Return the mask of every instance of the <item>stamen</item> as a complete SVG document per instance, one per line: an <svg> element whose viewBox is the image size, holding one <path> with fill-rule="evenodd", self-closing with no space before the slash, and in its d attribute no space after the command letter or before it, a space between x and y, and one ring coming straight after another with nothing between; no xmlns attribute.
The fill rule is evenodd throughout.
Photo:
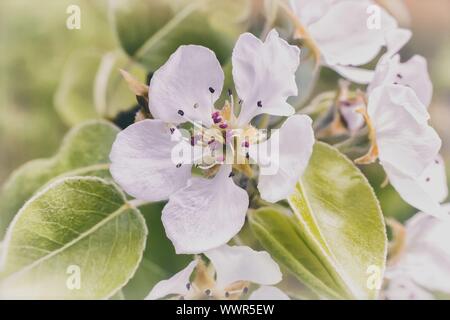
<svg viewBox="0 0 450 320"><path fill-rule="evenodd" d="M180 168L182 165L182 163L178 163L176 166L176 168Z"/></svg>
<svg viewBox="0 0 450 320"><path fill-rule="evenodd" d="M218 126L222 129L225 129L229 126L225 123L223 123Z"/></svg>
<svg viewBox="0 0 450 320"><path fill-rule="evenodd" d="M426 178L426 182L428 182L432 179L429 177L428 177Z"/></svg>
<svg viewBox="0 0 450 320"><path fill-rule="evenodd" d="M209 87L210 94L211 92L213 94L215 91L215 89L211 87Z"/></svg>
<svg viewBox="0 0 450 320"><path fill-rule="evenodd" d="M171 127L170 129L170 133L173 134L175 132L175 128Z"/></svg>
<svg viewBox="0 0 450 320"><path fill-rule="evenodd" d="M179 299L180 300L184 300L184 296L180 296Z"/></svg>
<svg viewBox="0 0 450 320"><path fill-rule="evenodd" d="M187 290L190 290L191 288L191 283L187 283L186 286Z"/></svg>
<svg viewBox="0 0 450 320"><path fill-rule="evenodd" d="M184 111L180 109L179 111L178 109L178 113L180 116L184 116Z"/></svg>
<svg viewBox="0 0 450 320"><path fill-rule="evenodd" d="M243 290L243 294L247 294L248 292L248 287L244 287Z"/></svg>
<svg viewBox="0 0 450 320"><path fill-rule="evenodd" d="M206 289L205 292L206 295L209 296L211 295L211 290L210 289Z"/></svg>
<svg viewBox="0 0 450 320"><path fill-rule="evenodd" d="M262 107L262 101L258 101L257 104L258 107Z"/></svg>
<svg viewBox="0 0 450 320"><path fill-rule="evenodd" d="M400 74L395 75L400 79L401 79L404 77Z"/></svg>
<svg viewBox="0 0 450 320"><path fill-rule="evenodd" d="M436 159L435 162L435 164L439 164L439 160Z"/></svg>
<svg viewBox="0 0 450 320"><path fill-rule="evenodd" d="M197 109L199 106L198 102L197 104L196 102L193 106L194 109Z"/></svg>
<svg viewBox="0 0 450 320"><path fill-rule="evenodd" d="M248 148L249 148L250 144L249 141L244 141L242 144L243 147Z"/></svg>
<svg viewBox="0 0 450 320"><path fill-rule="evenodd" d="M213 122L216 124L222 122L223 119L220 117L215 117L217 118L213 118Z"/></svg>
<svg viewBox="0 0 450 320"><path fill-rule="evenodd" d="M233 93L231 89L228 89L228 94L230 98L230 110L231 108L230 116L234 114L234 98Z"/></svg>
<svg viewBox="0 0 450 320"><path fill-rule="evenodd" d="M227 177L231 177L230 178L236 175L235 174L234 172L230 172L229 176Z"/></svg>
<svg viewBox="0 0 450 320"><path fill-rule="evenodd" d="M225 291L225 296L227 299L230 295L228 291L226 293Z"/></svg>

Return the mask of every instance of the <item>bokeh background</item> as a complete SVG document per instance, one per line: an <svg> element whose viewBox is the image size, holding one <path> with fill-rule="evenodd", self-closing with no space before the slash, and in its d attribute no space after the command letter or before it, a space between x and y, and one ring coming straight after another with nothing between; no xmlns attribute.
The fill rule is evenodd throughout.
<svg viewBox="0 0 450 320"><path fill-rule="evenodd" d="M84 69L70 64L77 56L92 55L94 61L97 52L103 53L115 50L120 47L112 24L107 0L0 0L0 185L2 185L15 168L32 159L51 156L57 149L63 136L68 130L73 117L70 112L64 111L67 105L75 106L89 103L92 93L92 85L87 78L83 83L84 71L89 72L90 65L84 62ZM411 28L413 32L413 38L401 52L404 60L415 54L421 54L427 58L431 77L434 85L434 96L430 111L432 115L432 123L439 133L443 141L442 153L447 163L447 172L449 172L450 156L450 0L406 0L402 3L407 7L409 14L400 9L397 17L403 26ZM385 178L377 168L367 168L366 172L373 184L381 200L384 214L403 220L415 213L416 210L405 204L390 187L382 188L378 187ZM66 29L67 8L71 3L81 7L81 30ZM73 84L67 74L77 77L77 96L70 95L70 89ZM331 72L322 71L321 79L332 81L334 76ZM134 99L131 93L125 93L119 99L123 99L123 105ZM393 0L379 1L388 2Z"/></svg>

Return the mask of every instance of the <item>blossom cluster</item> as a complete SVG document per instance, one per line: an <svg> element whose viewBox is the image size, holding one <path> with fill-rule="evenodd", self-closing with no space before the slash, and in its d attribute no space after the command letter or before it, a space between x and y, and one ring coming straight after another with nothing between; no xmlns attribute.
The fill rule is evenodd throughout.
<svg viewBox="0 0 450 320"><path fill-rule="evenodd" d="M234 90L227 89L225 103L220 99L225 77L222 68L213 51L203 46L187 45L179 47L153 75L148 90L148 105L152 118L136 122L118 135L111 152L111 173L116 182L131 196L147 202L168 201L161 214L166 233L179 254L204 254L209 264L199 255L184 269L171 278L156 285L147 298L154 299L172 296L189 299L210 297L219 298L245 298L250 282L263 286L251 294L250 299L265 298L289 298L273 286L281 280L281 273L277 265L266 252L257 252L245 246L226 245L243 227L251 201L255 196L268 203L275 203L287 198L293 192L298 180L308 165L315 141L313 123L309 115L297 114L287 99L300 93L294 78L300 63L300 48L283 40L274 28L262 41L251 33L243 33L237 41L232 54ZM352 100L341 91L337 116L343 127L352 134L366 127L370 141L370 148L367 154L354 161L360 165L379 162L386 173L388 181L405 201L427 215L415 218L407 227L411 234L421 232L417 227L421 220L433 225L448 218L450 210L440 204L447 196L444 164L440 156L441 140L429 123L430 116L427 110L431 102L432 88L425 59L417 55L405 62L401 61L398 51L410 40L411 32L401 28L389 13L380 7L378 26L370 28L367 22L367 9L375 4L369 0L293 0L283 6L295 26L291 39L302 39L314 54L318 64L332 69L348 80L368 86ZM268 135L257 129L258 120L267 115L286 118L280 128ZM385 49L373 71L362 67L380 54ZM409 273L402 273L402 277L392 281L390 288L405 280ZM408 286L412 288L422 294L421 288L408 281ZM257 188L251 189L248 181L257 181ZM395 268L388 270L388 275L396 274ZM414 259L408 256L406 266Z"/></svg>

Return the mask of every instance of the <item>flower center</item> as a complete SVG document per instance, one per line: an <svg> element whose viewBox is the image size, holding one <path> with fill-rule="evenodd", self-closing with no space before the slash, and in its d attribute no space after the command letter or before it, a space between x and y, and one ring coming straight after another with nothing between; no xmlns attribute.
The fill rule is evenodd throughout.
<svg viewBox="0 0 450 320"><path fill-rule="evenodd" d="M199 260L195 270L196 270L194 280L185 284L188 291L187 294L178 296L179 299L194 300L201 299L224 300L236 300L241 298L248 293L249 282L243 281L238 281L228 285L224 289L218 286L214 277L214 272L212 265L206 266L205 261Z"/></svg>

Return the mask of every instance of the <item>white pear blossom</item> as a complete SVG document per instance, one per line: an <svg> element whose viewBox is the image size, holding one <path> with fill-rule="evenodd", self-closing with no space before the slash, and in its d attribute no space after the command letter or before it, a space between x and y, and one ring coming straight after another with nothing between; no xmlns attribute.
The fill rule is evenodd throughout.
<svg viewBox="0 0 450 320"><path fill-rule="evenodd" d="M441 220L424 213L418 213L407 221L405 230L406 234L405 245L397 260L387 268L386 277L388 280L388 285L384 293L385 299L434 299L436 294L438 294L450 296L450 222ZM445 204L444 209L450 213L450 204Z"/></svg>
<svg viewBox="0 0 450 320"><path fill-rule="evenodd" d="M427 68L427 62L424 57L417 55L414 56L404 63L400 63L400 55L394 55L393 57L380 59L380 60L376 67L374 77L368 87L368 94L375 88L383 84L390 84L403 85L412 88L423 105L427 107L430 105L433 91L433 86Z"/></svg>
<svg viewBox="0 0 450 320"><path fill-rule="evenodd" d="M226 103L222 109L215 109L214 104L220 95L224 80L224 74L214 53L207 48L195 45L181 46L153 76L149 88L149 108L154 118L137 122L118 134L110 155L112 177L127 193L140 200L149 201L169 200L162 213L162 219L166 233L173 243L177 253L200 253L227 243L241 228L244 222L249 203L247 192L235 184L232 177L235 172L251 172L250 162L260 164L259 181L258 187L263 199L274 202L284 199L294 190L297 180L305 168L312 152L314 137L311 118L304 115L293 115L294 109L286 102L287 98L297 94L295 73L299 65L300 50L281 39L276 31L272 29L264 42L249 33L242 34L236 44L232 56L234 82L241 107L238 118L234 113L234 96L229 92L230 103ZM269 140L251 125L250 120L262 113L281 116L290 116L281 127ZM258 150L276 141L279 152L273 152L270 156L258 157ZM176 127L181 124L190 125L196 128L189 141L185 141L182 131ZM174 163L174 155L180 147L190 156ZM205 177L191 175L192 164L201 169ZM226 150L226 160L222 153L217 150ZM263 169L277 167L275 171Z"/></svg>
<svg viewBox="0 0 450 320"><path fill-rule="evenodd" d="M282 274L277 264L266 251L259 252L245 246L231 246L226 245L203 253L209 260L210 264L206 265L204 261L199 258L193 261L185 268L169 279L157 283L145 299L151 300L165 298L188 299L241 299L246 297L250 284L262 285L250 297L250 299L262 299L284 300L290 298L278 289L270 286L276 284L282 280Z"/></svg>
<svg viewBox="0 0 450 320"><path fill-rule="evenodd" d="M321 63L333 69L348 79L360 83L369 83L373 76L373 71L357 67L363 65L374 59L384 46L391 53L397 52L406 41L402 40L411 32L399 28L395 19L373 1L367 0L290 0L291 7L296 17L295 21L297 37L304 39L309 42L316 55L320 55Z"/></svg>
<svg viewBox="0 0 450 320"><path fill-rule="evenodd" d="M435 130L428 124L429 116L426 108L421 102L410 87L395 85L381 85L373 90L369 97L368 106L365 115L369 130L369 134L372 144L368 154L356 160L357 163L364 164L373 162L378 158L385 171L390 182L404 200L421 211L445 218L449 215L441 207L439 203L447 192L443 162L438 155L441 145L441 140ZM442 190L437 193L435 189Z"/></svg>

